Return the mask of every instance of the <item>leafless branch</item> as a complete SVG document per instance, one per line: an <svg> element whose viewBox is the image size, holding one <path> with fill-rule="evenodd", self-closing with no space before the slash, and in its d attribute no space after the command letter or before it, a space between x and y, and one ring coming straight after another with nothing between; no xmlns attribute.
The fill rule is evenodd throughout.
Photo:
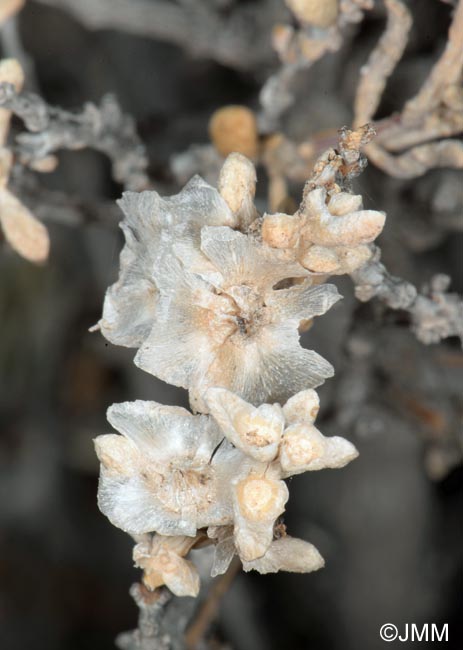
<svg viewBox="0 0 463 650"><path fill-rule="evenodd" d="M446 88L458 84L461 79L463 64L463 0L459 0L458 4L455 9L453 20L449 30L447 45L443 53L434 66L427 79L416 96L406 104L403 114L404 123L413 121L417 115L429 112L438 107Z"/></svg>
<svg viewBox="0 0 463 650"><path fill-rule="evenodd" d="M0 106L7 108L21 118L30 133L21 133L16 138L16 151L22 163L33 166L60 149L76 150L88 147L101 151L111 159L113 178L129 189L140 190L149 186L149 180L146 174L147 160L144 148L136 132L134 120L130 116L123 114L115 98L111 95L104 96L99 107L91 103L86 103L81 113L72 113L59 108L48 106L38 95L27 93L17 94L11 84L3 83L0 87Z"/></svg>
<svg viewBox="0 0 463 650"><path fill-rule="evenodd" d="M89 29L113 29L170 42L189 50L193 55L207 57L229 66L247 70L254 69L262 64L268 64L273 59L268 35L274 23L285 12L281 2L268 0L263 7L256 7L251 4L233 7L230 13L225 16L214 10L210 3L198 2L177 4L168 0L81 0L35 0L41 3L67 12Z"/></svg>
<svg viewBox="0 0 463 650"><path fill-rule="evenodd" d="M354 126L363 125L372 119L379 105L388 78L391 74L402 56L406 46L409 32L412 24L412 20L409 10L400 0L384 0L388 16L386 29L369 58L368 62L361 68L361 78L357 90L354 105Z"/></svg>
<svg viewBox="0 0 463 650"><path fill-rule="evenodd" d="M403 310L409 313L411 318L412 328L419 340L426 344L438 342L452 336L458 336L463 343L463 300L456 294L446 292L450 283L450 278L442 274L434 276L420 295L417 290L411 283L391 275L379 260L379 249L372 260L351 275L355 285L355 292L358 299L365 302L377 297L389 307L395 310Z"/></svg>
<svg viewBox="0 0 463 650"><path fill-rule="evenodd" d="M123 633L119 635L116 641L117 646L122 650L171 650L172 646L172 640L167 632L162 628L162 620L166 604L171 600L171 596L167 589L159 590L155 592L150 592L141 584L137 583L131 586L130 593L139 608L139 619L137 629L132 632Z"/></svg>

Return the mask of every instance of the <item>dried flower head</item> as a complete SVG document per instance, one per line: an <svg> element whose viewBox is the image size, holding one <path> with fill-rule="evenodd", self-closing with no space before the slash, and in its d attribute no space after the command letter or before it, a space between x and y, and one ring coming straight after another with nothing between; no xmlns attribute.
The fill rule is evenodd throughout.
<svg viewBox="0 0 463 650"><path fill-rule="evenodd" d="M99 491L99 506L113 524L131 534L140 534L155 531L162 535L196 535L197 529L207 526L210 522L227 523L222 513L215 467L211 465L212 456L222 437L212 421L204 416L194 416L181 407L167 407L156 403L139 401L112 405L108 411L108 420L122 435L109 434L97 437L95 442L97 454L102 464Z"/></svg>
<svg viewBox="0 0 463 650"><path fill-rule="evenodd" d="M202 396L209 386L224 386L255 404L271 400L283 401L302 388L318 386L333 373L331 365L314 351L303 349L299 344L298 326L301 322L326 312L340 297L333 285L312 286L310 279L287 289L273 289L282 280L306 275L306 271L298 264L281 259L274 250L243 234L226 227L203 227L201 235L201 255L196 263L183 257L190 271L178 260L172 259L153 273L160 294L154 314L156 324L138 352L135 361L141 368L172 384L189 388L192 402L198 410L204 410ZM179 258L183 252L177 247Z"/></svg>
<svg viewBox="0 0 463 650"><path fill-rule="evenodd" d="M139 401L113 405L108 412L108 419L123 435L102 435L95 440L97 453L102 465L99 490L99 507L114 524L133 535L157 533L150 541L146 539L135 548L135 562L145 570L144 582L152 590L164 583L179 595L191 595L197 588L196 574L184 557L195 544L204 529L217 544L213 575L225 571L234 554L238 554L243 562L252 563L262 557L262 564L248 564L248 569L270 571L282 558L279 545L274 546L276 521L284 511L289 494L284 478L304 471L343 466L358 455L352 444L341 438L326 438L312 425L318 409L318 399L314 390L306 390L296 395L282 407L278 404L265 404L256 408L225 388L210 388L206 396L211 415L192 415L183 408L162 406L154 402ZM294 571L299 566L315 567L315 555L313 550L298 562L285 562Z"/></svg>

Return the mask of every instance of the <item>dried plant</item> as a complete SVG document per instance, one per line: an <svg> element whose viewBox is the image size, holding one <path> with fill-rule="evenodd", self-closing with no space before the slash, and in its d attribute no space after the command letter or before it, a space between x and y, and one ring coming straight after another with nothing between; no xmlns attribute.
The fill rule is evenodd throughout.
<svg viewBox="0 0 463 650"><path fill-rule="evenodd" d="M340 152L327 152L308 181L299 211L294 215L260 215L253 202L256 178L254 165L240 153L232 153L224 162L216 190L197 176L176 196L163 198L153 191L126 192L120 202L125 217L121 225L127 242L121 254L119 280L108 290L99 329L110 342L138 349L135 362L140 368L170 383L188 389L193 414L183 408L142 401L112 405L107 419L120 434L99 435L95 442L101 465L99 504L112 523L135 537L134 561L144 571L143 582L147 590L158 590L165 584L176 596L197 595L200 587L199 573L186 557L193 548L215 545L211 576L224 573L237 553L245 570L309 572L324 566L321 556L310 543L288 537L280 521L290 494L284 479L303 472L344 466L358 455L354 445L340 437L325 438L313 424L320 406L315 388L334 373L332 366L316 352L300 347L298 328L306 329L314 317L323 315L340 297L335 286L324 283L328 274L353 272L373 255L369 245L384 226L384 213L362 210L362 198L347 192L346 180L360 172L364 164L358 149L366 131L342 133Z"/></svg>
<svg viewBox="0 0 463 650"><path fill-rule="evenodd" d="M112 94L76 113L49 105L36 94L22 91L24 72L16 58L0 61L0 223L6 242L28 261L45 262L49 252L48 231L39 219L50 218L79 224L88 219L115 225L117 217L110 202L89 205L44 188L30 172L51 172L58 166L57 151L91 147L109 157L112 177L124 191L118 204L124 215L121 226L125 238L117 281L107 290L98 330L113 344L136 349L134 363L145 372L188 391L190 409L140 400L111 405L106 416L116 432L98 436L94 441L101 468L97 503L110 522L134 538L133 561L144 575L131 592L140 608L139 629L118 639L121 649L182 648L187 607L171 597L197 596L210 578L233 572L237 566L263 574L284 571L306 573L323 568L324 560L312 543L289 536L282 520L290 494L286 479L305 472L341 468L357 457L356 447L342 436L325 437L314 424L319 410L318 387L334 374L334 367L315 350L302 347L299 336L342 298L329 277L349 275L359 301L377 300L405 315L418 340L428 345L454 335L463 339L463 301L448 291L450 278L439 273L419 292L413 284L391 275L381 262L381 251L374 243L385 225L385 212L364 207L363 197L353 192L353 182L369 161L388 175L404 179L417 177L436 167L463 168L462 132L463 0L455 4L447 45L419 91L395 114L375 122L386 85L404 53L413 19L404 1L383 0L386 29L360 71L352 112L352 128L335 128L298 142L285 134L282 117L295 101L291 86L297 74L353 38L352 28L376 4L371 0L269 0L268 11L256 12L259 37L250 57L245 54L254 34L243 28L251 10L232 2L225 10L220 2L108 1L37 0L46 5L63 7L90 28L111 27L166 39L238 69L252 71L271 61L269 31L280 63L260 88L260 110L234 104L220 107L209 118L210 143L174 156L170 167L184 189L169 197L151 189L147 155L131 117L123 113ZM268 181L267 210L256 199L257 169L264 169ZM0 2L0 22L9 19L24 3L20 0ZM18 117L25 130L9 140L12 114ZM183 614L174 627L165 616L167 609ZM295 202L292 183L305 183L300 201ZM34 215L17 196L28 202L28 193L35 200ZM359 379L346 372L345 384ZM209 38L217 30L222 38Z"/></svg>

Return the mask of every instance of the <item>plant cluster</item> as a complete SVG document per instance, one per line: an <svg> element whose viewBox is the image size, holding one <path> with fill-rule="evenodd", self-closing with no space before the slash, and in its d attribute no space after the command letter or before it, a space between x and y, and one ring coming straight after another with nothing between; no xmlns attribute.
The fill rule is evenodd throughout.
<svg viewBox="0 0 463 650"><path fill-rule="evenodd" d="M193 547L215 544L212 576L224 573L237 553L245 570L309 572L324 565L320 554L310 543L287 536L281 517L290 494L285 478L308 471L342 467L358 455L354 446L342 437L324 437L314 424L320 404L315 389L334 373L331 364L316 352L300 347L299 334L341 298L335 286L326 282L328 275L352 272L373 255L370 245L384 225L384 213L362 209L362 199L343 188L346 177L358 172L359 154L348 166L344 155L334 152L320 161L306 187L301 205L295 214L259 214L254 204L256 173L251 161L239 153L230 153L221 170L217 190L196 175L177 196L162 197L154 191L126 192L119 203L125 215L122 225L126 243L121 255L119 279L107 292L99 329L111 343L137 348L135 364L164 381L188 389L192 411L142 400L112 405L107 419L120 434L98 436L95 447L101 463L99 506L112 523L135 537L134 561L144 572L144 585L153 590L165 584L175 595L198 595L199 575L186 556Z"/></svg>

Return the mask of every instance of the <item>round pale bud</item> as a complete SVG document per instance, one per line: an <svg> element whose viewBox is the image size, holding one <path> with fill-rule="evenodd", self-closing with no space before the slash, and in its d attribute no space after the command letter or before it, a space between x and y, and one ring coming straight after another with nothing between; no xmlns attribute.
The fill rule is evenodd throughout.
<svg viewBox="0 0 463 650"><path fill-rule="evenodd" d="M337 216L341 216L361 210L363 206L362 195L354 195L347 192L340 192L331 196L328 205L329 212L333 215Z"/></svg>
<svg viewBox="0 0 463 650"><path fill-rule="evenodd" d="M241 409L236 412L233 419L233 425L243 441L248 445L258 447L263 447L274 444L279 442L282 434L283 426L281 415L279 412L275 412L271 405L263 405L258 409Z"/></svg>
<svg viewBox="0 0 463 650"><path fill-rule="evenodd" d="M263 521L271 518L274 514L275 510L279 510L280 498L279 482L262 477L250 477L240 482L237 486L237 499L243 516L252 521Z"/></svg>
<svg viewBox="0 0 463 650"><path fill-rule="evenodd" d="M111 434L99 435L94 441L95 449L98 458L102 464L106 469L122 475L130 473L133 463L134 449L130 442L121 435Z"/></svg>
<svg viewBox="0 0 463 650"><path fill-rule="evenodd" d="M280 454L280 462L284 471L295 471L306 467L313 461L323 455L324 451L323 438L316 428L312 426L302 425L293 425L286 429L283 439Z"/></svg>
<svg viewBox="0 0 463 650"><path fill-rule="evenodd" d="M32 161L29 163L29 167L35 171L42 173L48 173L53 172L56 168L58 164L58 159L55 155L50 155L42 158L38 160Z"/></svg>
<svg viewBox="0 0 463 650"><path fill-rule="evenodd" d="M169 551L164 550L159 553L157 557L155 557L153 562L154 566L159 565L160 569L164 572L173 572L177 569L178 565L178 556Z"/></svg>
<svg viewBox="0 0 463 650"><path fill-rule="evenodd" d="M11 83L15 88L16 92L20 91L24 83L24 72L18 60L12 58L10 59L4 59L0 61L0 83Z"/></svg>
<svg viewBox="0 0 463 650"><path fill-rule="evenodd" d="M312 389L307 389L296 394L287 401L283 408L285 419L288 424L302 423L307 421L312 422L315 420L318 414L320 406L319 398L317 392Z"/></svg>
<svg viewBox="0 0 463 650"><path fill-rule="evenodd" d="M340 265L338 257L335 250L322 246L312 245L300 256L299 261L304 268L315 273L333 273L337 271Z"/></svg>
<svg viewBox="0 0 463 650"><path fill-rule="evenodd" d="M48 258L50 243L47 229L41 221L37 220L27 207L20 202L15 196L5 189L0 189L0 219L5 238L13 249L23 257L28 260L35 263L42 263Z"/></svg>
<svg viewBox="0 0 463 650"><path fill-rule="evenodd" d="M254 113L246 107L237 105L230 105L217 110L212 116L209 123L209 131L212 142L219 153L225 157L233 152L238 152L250 158L256 158L258 153L258 140L257 123Z"/></svg>
<svg viewBox="0 0 463 650"><path fill-rule="evenodd" d="M290 9L301 22L310 24L322 28L327 28L333 24L336 20L338 15L338 0L285 0L287 5Z"/></svg>
<svg viewBox="0 0 463 650"><path fill-rule="evenodd" d="M263 241L273 248L292 248L297 245L299 234L300 223L297 217L281 213L270 215L264 215L262 227L262 235Z"/></svg>
<svg viewBox="0 0 463 650"><path fill-rule="evenodd" d="M343 273L351 273L358 269L371 259L373 252L371 248L367 245L360 245L355 247L338 248L337 251L342 267Z"/></svg>
<svg viewBox="0 0 463 650"><path fill-rule="evenodd" d="M241 226L246 227L255 219L256 213L254 202L256 179L256 171L252 161L240 153L234 152L227 157L220 171L218 182L218 190L232 212L238 219Z"/></svg>

